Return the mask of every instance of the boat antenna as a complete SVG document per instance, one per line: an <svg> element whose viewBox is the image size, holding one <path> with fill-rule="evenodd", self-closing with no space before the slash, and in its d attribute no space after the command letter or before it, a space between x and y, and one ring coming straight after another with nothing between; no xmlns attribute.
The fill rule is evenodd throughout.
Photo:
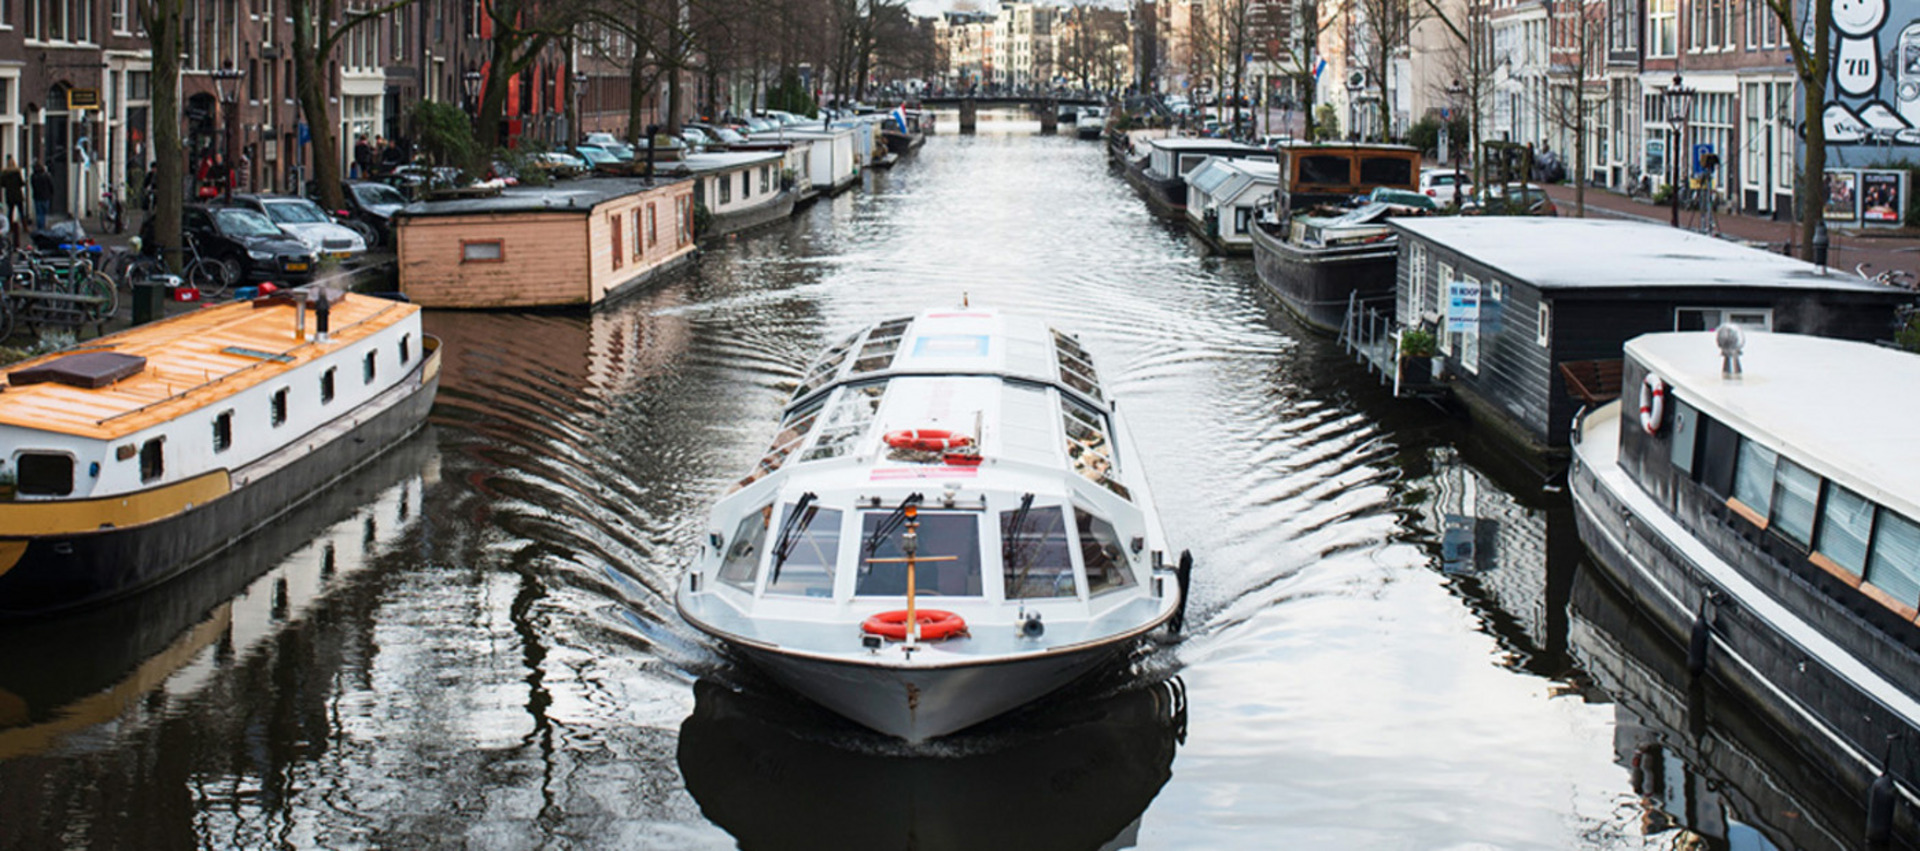
<svg viewBox="0 0 1920 851"><path fill-rule="evenodd" d="M863 559L870 559L881 542L893 534L905 521L907 508L921 504L924 498L922 493L916 492L902 500L901 504L885 517L879 525L866 539L863 546Z"/></svg>
<svg viewBox="0 0 1920 851"><path fill-rule="evenodd" d="M797 544L797 533L805 530L817 514L818 510L810 505L818 498L816 494L810 491L804 493L794 505L792 512L787 516L775 545L771 582L777 582L781 568Z"/></svg>

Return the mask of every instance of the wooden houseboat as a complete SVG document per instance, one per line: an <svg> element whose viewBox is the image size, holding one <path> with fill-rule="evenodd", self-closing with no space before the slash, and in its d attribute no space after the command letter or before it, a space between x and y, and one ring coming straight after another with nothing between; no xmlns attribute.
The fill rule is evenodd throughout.
<svg viewBox="0 0 1920 851"><path fill-rule="evenodd" d="M856 155L854 131L850 128L815 124L803 124L782 128L766 138L773 141L809 142L801 158L800 171L806 175L814 193L831 196L846 190L859 182L860 163Z"/></svg>
<svg viewBox="0 0 1920 851"><path fill-rule="evenodd" d="M1271 197L1278 185L1278 167L1274 162L1237 159L1209 158L1187 177L1186 225L1215 251L1230 254L1246 254L1252 251L1251 233L1257 208Z"/></svg>
<svg viewBox="0 0 1920 851"><path fill-rule="evenodd" d="M1401 145L1295 144L1278 148L1280 180L1270 207L1257 216L1249 237L1259 278L1289 310L1314 329L1337 332L1351 300L1383 300L1391 297L1395 283L1396 237L1383 221L1392 211L1381 208L1357 217L1347 217L1350 200L1379 188L1417 191L1420 157L1418 150Z"/></svg>
<svg viewBox="0 0 1920 851"><path fill-rule="evenodd" d="M1197 138L1157 138L1147 140L1148 149L1146 158L1128 169L1128 178L1144 196L1150 211L1163 218L1176 219L1183 217L1187 198L1186 177L1210 157L1267 161L1274 161L1275 153L1267 149L1219 139Z"/></svg>
<svg viewBox="0 0 1920 851"><path fill-rule="evenodd" d="M1623 377L1630 392L1575 421L1571 486L1581 538L1601 568L1673 637L1687 643L1689 670L1725 682L1783 730L1804 731L1802 749L1843 788L1867 789L1864 824L1846 832L1874 848L1873 827L1914 837L1920 768L1896 743L1920 740L1920 460L1912 429L1919 414L1920 356L1866 343L1726 327L1719 330L1641 335L1625 344Z"/></svg>
<svg viewBox="0 0 1920 851"><path fill-rule="evenodd" d="M400 290L415 304L433 308L516 308L594 305L632 291L689 260L695 248L693 181L686 178L590 178L548 187L511 187L497 196L412 203L394 217Z"/></svg>
<svg viewBox="0 0 1920 851"><path fill-rule="evenodd" d="M702 236L719 236L787 218L794 208L795 192L781 188L781 171L785 157L780 151L736 151L732 152L688 155L687 165L695 180L695 197L711 214L711 226Z"/></svg>
<svg viewBox="0 0 1920 851"><path fill-rule="evenodd" d="M1760 330L1864 340L1890 337L1895 306L1911 300L1911 293L1727 241L1660 225L1611 220L1529 217L1427 217L1390 220L1400 237L1395 314L1398 326L1442 331L1446 325L1451 281L1478 289L1477 316L1466 331L1436 333L1440 350L1433 363L1454 395L1483 423L1537 454L1561 454L1568 444L1566 427L1578 406L1604 400L1606 391L1570 386L1560 365L1618 360L1626 340L1651 332L1713 329L1729 323Z"/></svg>
<svg viewBox="0 0 1920 851"><path fill-rule="evenodd" d="M438 386L438 341L422 333L418 305L324 290L297 290L280 296L207 308L91 341L81 350L56 353L13 366L0 399L0 616L23 616L96 603L187 571L374 458L422 425Z"/></svg>

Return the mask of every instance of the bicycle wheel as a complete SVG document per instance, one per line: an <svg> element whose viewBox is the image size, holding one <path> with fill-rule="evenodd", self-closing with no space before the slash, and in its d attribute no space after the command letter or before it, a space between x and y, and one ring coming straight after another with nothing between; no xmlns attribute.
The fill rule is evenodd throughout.
<svg viewBox="0 0 1920 851"><path fill-rule="evenodd" d="M118 308L118 291L111 277L101 272L92 272L75 283L75 294L102 300L88 306L85 311L88 319L92 321L103 321L113 317Z"/></svg>
<svg viewBox="0 0 1920 851"><path fill-rule="evenodd" d="M378 230L360 221L348 219L343 220L342 224L360 235L369 250L377 248L381 244Z"/></svg>
<svg viewBox="0 0 1920 851"><path fill-rule="evenodd" d="M0 293L0 342L4 342L10 338L14 329L15 321L15 314L13 300L8 294Z"/></svg>
<svg viewBox="0 0 1920 851"><path fill-rule="evenodd" d="M191 262L186 271L187 281L201 292L203 299L210 300L223 296L233 280L232 271L228 265L220 261L209 258L197 258Z"/></svg>

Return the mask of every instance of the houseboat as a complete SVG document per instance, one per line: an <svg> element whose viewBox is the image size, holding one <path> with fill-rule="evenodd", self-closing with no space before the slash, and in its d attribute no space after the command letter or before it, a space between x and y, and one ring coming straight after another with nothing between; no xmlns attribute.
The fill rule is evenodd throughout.
<svg viewBox="0 0 1920 851"><path fill-rule="evenodd" d="M810 143L803 154L801 166L815 195L834 196L858 183L861 164L856 155L854 129L818 124L803 124L785 127L764 138L773 142L792 141Z"/></svg>
<svg viewBox="0 0 1920 851"><path fill-rule="evenodd" d="M377 456L422 425L438 386L438 341L422 333L419 306L361 295L313 289L203 309L88 342L86 349L50 354L9 368L0 407L0 616L28 616L97 603L188 571Z"/></svg>
<svg viewBox="0 0 1920 851"><path fill-rule="evenodd" d="M1754 330L1728 324L1716 331L1668 332L1639 336L1624 345L1623 382L1633 390L1574 421L1570 484L1581 538L1603 571L1673 637L1687 642L1689 671L1726 684L1783 729L1809 731L1805 749L1847 787L1878 788L1867 796L1867 848L1876 825L1912 837L1920 773L1904 744L1920 740L1920 469L1912 435L1920 404L1911 391L1920 381L1920 356L1865 343Z"/></svg>
<svg viewBox="0 0 1920 851"><path fill-rule="evenodd" d="M1257 208L1271 197L1278 185L1278 165L1268 161L1209 158L1187 177L1186 225L1215 251L1230 254L1246 254L1252 251L1251 233Z"/></svg>
<svg viewBox="0 0 1920 851"><path fill-rule="evenodd" d="M1104 134L1107 117L1105 109L1099 106L1083 106L1079 110L1074 121L1074 126L1077 138L1084 140L1097 140Z"/></svg>
<svg viewBox="0 0 1920 851"><path fill-rule="evenodd" d="M888 152L899 158L917 150L925 144L926 135L930 130L930 115L917 110L900 109L888 114L888 122L883 124L882 131Z"/></svg>
<svg viewBox="0 0 1920 851"><path fill-rule="evenodd" d="M636 290L689 260L695 249L693 180L684 177L641 179L603 177L579 180L548 187L509 187L496 196L427 201L411 204L394 216L399 288L413 303L429 308L510 308L591 306Z"/></svg>
<svg viewBox="0 0 1920 851"><path fill-rule="evenodd" d="M711 224L700 236L720 236L788 218L794 208L795 192L781 188L781 172L785 156L779 151L741 151L735 152L688 155L687 165L695 180L695 198L711 214Z"/></svg>
<svg viewBox="0 0 1920 851"><path fill-rule="evenodd" d="M1729 323L1749 328L1867 341L1891 336L1895 308L1911 299L1911 293L1786 257L1662 225L1612 220L1533 217L1416 217L1389 220L1400 239L1394 314L1398 327L1434 331L1438 346L1432 364L1474 419L1534 456L1563 458L1568 442L1566 427L1578 406L1595 404L1619 392L1618 363L1623 343L1637 335L1663 331L1714 329ZM1602 379L1570 384L1566 375L1577 366ZM1449 299L1449 284L1458 284L1462 298ZM1461 306L1449 323L1450 301Z"/></svg>
<svg viewBox="0 0 1920 851"><path fill-rule="evenodd" d="M1395 211L1383 205L1351 210L1351 200L1379 188L1416 191L1421 157L1415 148L1396 145L1296 144L1278 148L1279 187L1270 204L1256 217L1248 239L1254 255L1257 275L1288 309L1312 328L1333 333L1340 328L1350 301L1384 300L1392 296L1397 258L1396 237L1384 221Z"/></svg>
<svg viewBox="0 0 1920 851"><path fill-rule="evenodd" d="M733 153L756 152L779 152L783 158L778 170L781 188L793 192L797 206L816 198L819 192L812 183L811 154L814 144L812 140L766 136L751 137L747 142L734 145L732 149Z"/></svg>
<svg viewBox="0 0 1920 851"><path fill-rule="evenodd" d="M1147 138L1147 155L1143 161L1128 164L1128 178L1143 195L1150 210L1162 218L1177 219L1183 216L1187 198L1186 177L1210 157L1267 161L1274 161L1275 153L1267 149L1218 139L1194 138Z"/></svg>
<svg viewBox="0 0 1920 851"><path fill-rule="evenodd" d="M804 373L765 457L716 505L706 541L677 589L677 607L688 623L728 644L793 691L875 731L915 742L957 731L1032 701L1122 655L1177 615L1191 562L1183 554L1175 571L1134 441L1079 342L1037 320L965 307L894 318L857 332L832 347Z"/></svg>

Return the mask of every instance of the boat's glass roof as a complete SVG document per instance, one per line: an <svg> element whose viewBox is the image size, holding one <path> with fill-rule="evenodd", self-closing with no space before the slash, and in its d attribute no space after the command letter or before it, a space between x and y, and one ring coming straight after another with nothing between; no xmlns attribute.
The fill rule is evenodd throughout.
<svg viewBox="0 0 1920 851"><path fill-rule="evenodd" d="M1068 385L1088 394L1097 400L1105 400L1099 385L1097 373L1092 365L1091 358L1075 341L1056 330L1053 334L1057 354L1060 380Z"/></svg>

